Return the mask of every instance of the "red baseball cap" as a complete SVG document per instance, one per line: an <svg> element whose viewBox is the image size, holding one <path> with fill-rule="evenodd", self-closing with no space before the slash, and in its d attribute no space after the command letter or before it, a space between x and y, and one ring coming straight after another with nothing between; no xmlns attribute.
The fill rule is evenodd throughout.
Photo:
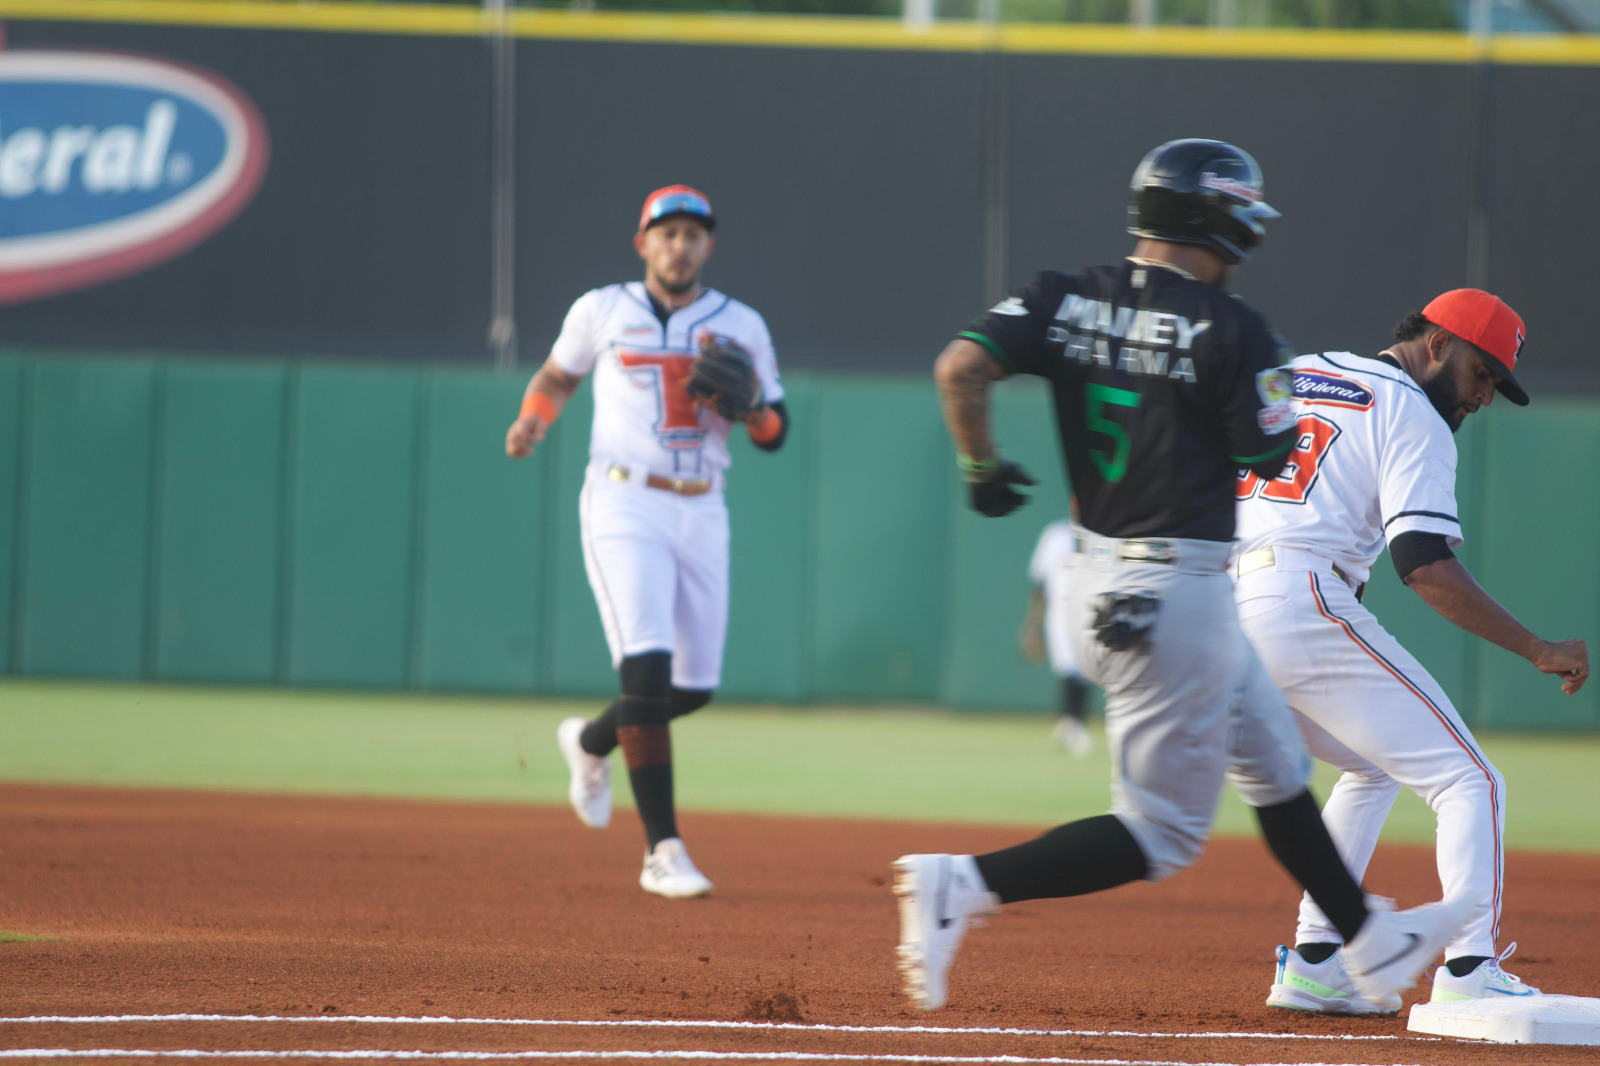
<svg viewBox="0 0 1600 1066"><path fill-rule="evenodd" d="M1497 389L1516 405L1527 406L1530 399L1512 374L1525 339L1525 324L1513 309L1498 297L1478 289L1463 288L1449 291L1437 297L1422 310L1423 317L1448 332L1474 345L1490 359L1492 369L1498 377Z"/></svg>
<svg viewBox="0 0 1600 1066"><path fill-rule="evenodd" d="M685 215L700 219L709 231L715 227L715 220L709 200L703 193L686 185L672 185L655 190L649 194L642 208L639 224L640 233L654 224L676 215Z"/></svg>

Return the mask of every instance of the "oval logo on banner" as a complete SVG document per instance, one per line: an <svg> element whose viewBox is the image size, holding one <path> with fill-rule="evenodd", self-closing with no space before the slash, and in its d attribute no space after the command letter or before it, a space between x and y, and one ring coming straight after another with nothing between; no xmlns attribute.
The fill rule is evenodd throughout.
<svg viewBox="0 0 1600 1066"><path fill-rule="evenodd" d="M0 303L16 303L132 274L178 255L215 233L241 211L261 185L268 159L267 131L256 109L238 90L214 74L151 57L95 52L0 51Z"/></svg>

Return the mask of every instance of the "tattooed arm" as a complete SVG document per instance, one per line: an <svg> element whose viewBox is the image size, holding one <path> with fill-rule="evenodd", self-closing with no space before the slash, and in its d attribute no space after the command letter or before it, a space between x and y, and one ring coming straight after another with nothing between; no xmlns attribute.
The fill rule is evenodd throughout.
<svg viewBox="0 0 1600 1066"><path fill-rule="evenodd" d="M1002 517L1027 502L1029 497L1014 490L1013 486L1037 484L1020 466L1000 459L990 433L989 389L992 383L1007 376L1004 367L981 345L959 337L942 352L935 365L935 377L946 423L959 454L958 461L967 482L972 508L990 517Z"/></svg>
<svg viewBox="0 0 1600 1066"><path fill-rule="evenodd" d="M980 463L994 459L995 451L990 430L989 390L992 383L1005 377L1006 371L991 354L976 342L958 338L950 343L937 359L934 372L946 424L960 454Z"/></svg>

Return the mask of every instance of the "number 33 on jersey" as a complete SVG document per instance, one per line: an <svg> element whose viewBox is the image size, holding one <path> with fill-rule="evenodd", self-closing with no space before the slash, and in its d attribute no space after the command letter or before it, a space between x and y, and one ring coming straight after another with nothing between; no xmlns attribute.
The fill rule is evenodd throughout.
<svg viewBox="0 0 1600 1066"><path fill-rule="evenodd" d="M1421 390L1399 366L1343 352L1299 357L1293 361L1293 413L1299 432L1285 469L1269 481L1245 470L1237 481L1239 553L1270 545L1302 548L1332 559L1353 581L1362 582L1387 541L1410 530L1443 534L1453 549L1462 542L1455 498L1456 447L1450 429Z"/></svg>

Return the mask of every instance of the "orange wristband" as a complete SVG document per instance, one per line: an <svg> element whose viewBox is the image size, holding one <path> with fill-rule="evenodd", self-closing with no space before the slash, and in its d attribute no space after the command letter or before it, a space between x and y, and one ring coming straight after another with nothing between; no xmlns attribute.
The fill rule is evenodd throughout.
<svg viewBox="0 0 1600 1066"><path fill-rule="evenodd" d="M759 443L766 443L776 438L782 430L783 422L782 418L772 407L767 407L759 419L748 424L748 431L751 439Z"/></svg>
<svg viewBox="0 0 1600 1066"><path fill-rule="evenodd" d="M540 417L546 424L551 424L556 420L558 413L552 400L546 393L530 390L525 395L521 406L520 417L525 418L532 416Z"/></svg>

